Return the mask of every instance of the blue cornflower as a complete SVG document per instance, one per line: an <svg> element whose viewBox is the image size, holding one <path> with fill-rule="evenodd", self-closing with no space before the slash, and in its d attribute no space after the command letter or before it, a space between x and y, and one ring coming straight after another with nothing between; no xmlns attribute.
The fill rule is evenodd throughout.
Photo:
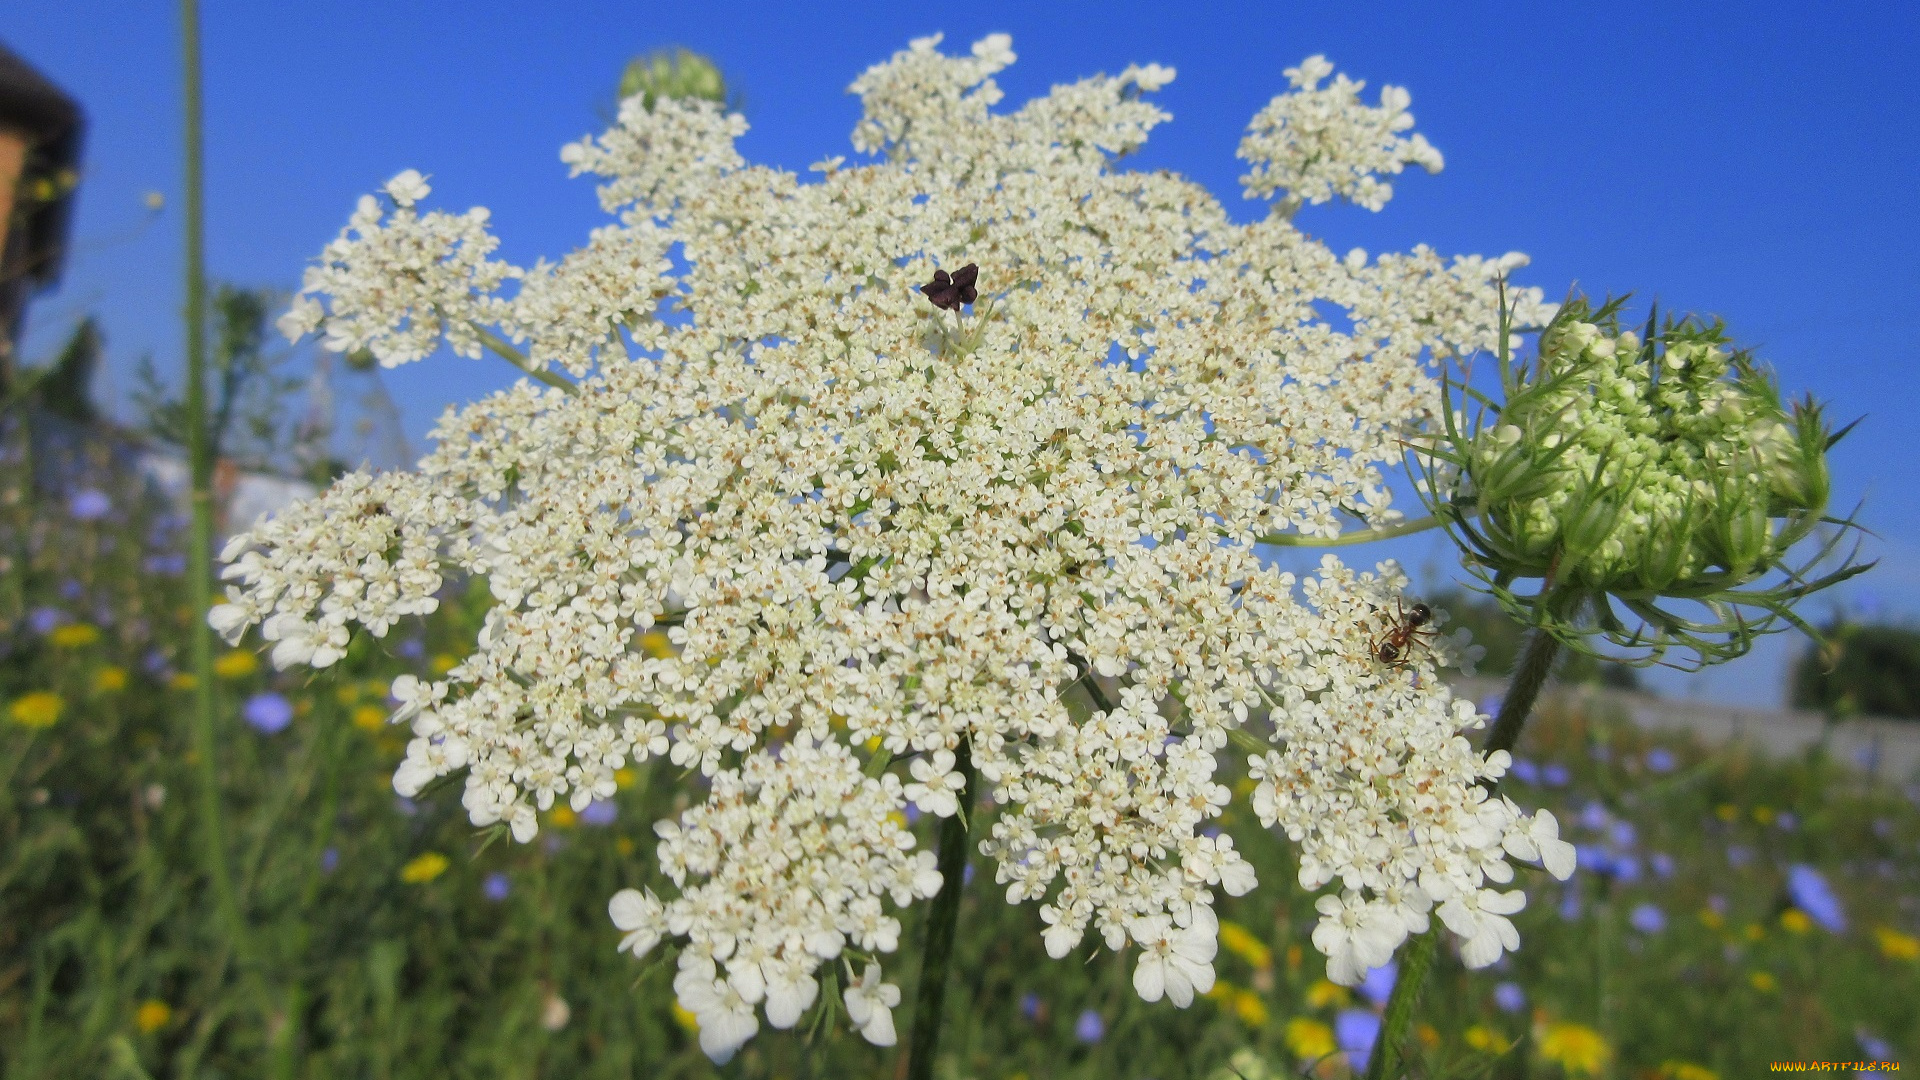
<svg viewBox="0 0 1920 1080"><path fill-rule="evenodd" d="M1726 851L1727 860L1730 866L1736 869L1743 868L1753 862L1754 852L1750 847L1743 845L1729 845Z"/></svg>
<svg viewBox="0 0 1920 1080"><path fill-rule="evenodd" d="M1638 858L1628 855L1616 855L1612 857L1609 869L1615 880L1624 884L1631 884L1640 880L1642 873L1641 863Z"/></svg>
<svg viewBox="0 0 1920 1080"><path fill-rule="evenodd" d="M1565 765L1556 762L1545 765L1542 772L1542 779L1546 786L1555 788L1567 786L1571 781L1570 772Z"/></svg>
<svg viewBox="0 0 1920 1080"><path fill-rule="evenodd" d="M1498 1008L1507 1013L1519 1013L1526 1007L1526 994L1515 982L1501 982L1495 986L1493 993L1494 1002Z"/></svg>
<svg viewBox="0 0 1920 1080"><path fill-rule="evenodd" d="M1075 1027L1075 1037L1083 1043L1090 1044L1099 1042L1105 1035L1105 1022L1097 1011L1088 1008L1079 1015Z"/></svg>
<svg viewBox="0 0 1920 1080"><path fill-rule="evenodd" d="M1571 922L1579 920L1582 915L1582 905L1579 890L1569 888L1564 890L1558 910L1558 914L1564 921Z"/></svg>
<svg viewBox="0 0 1920 1080"><path fill-rule="evenodd" d="M400 657L411 660L421 659L425 654L425 642L419 638L414 637L405 639L398 643L395 651Z"/></svg>
<svg viewBox="0 0 1920 1080"><path fill-rule="evenodd" d="M1667 921L1663 911L1654 904L1642 902L1634 907L1628 920L1635 929L1647 934L1657 934L1665 929Z"/></svg>
<svg viewBox="0 0 1920 1080"><path fill-rule="evenodd" d="M1515 777L1528 784L1537 786L1540 782L1541 772L1539 766L1529 759L1517 758L1511 763L1510 770Z"/></svg>
<svg viewBox="0 0 1920 1080"><path fill-rule="evenodd" d="M1603 805L1596 800L1589 800L1582 811L1579 821L1582 826L1588 829L1596 831L1605 829L1611 821L1611 816Z"/></svg>
<svg viewBox="0 0 1920 1080"><path fill-rule="evenodd" d="M320 863L323 873L331 873L337 868L339 861L339 853L336 847L328 847L321 853Z"/></svg>
<svg viewBox="0 0 1920 1080"><path fill-rule="evenodd" d="M1379 1035L1381 1024L1380 1016L1369 1010L1349 1009L1337 1014L1334 1025L1336 1040L1340 1048L1347 1052L1350 1066L1356 1073L1364 1071L1372 1049Z"/></svg>
<svg viewBox="0 0 1920 1080"><path fill-rule="evenodd" d="M1814 921L1833 933L1844 932L1847 923L1839 900L1824 877L1808 864L1794 864L1789 868L1788 891L1794 904L1808 914Z"/></svg>
<svg viewBox="0 0 1920 1080"><path fill-rule="evenodd" d="M1020 1000L1020 1011L1025 1018L1031 1021L1038 1021L1044 1006L1040 997L1031 991L1023 994Z"/></svg>
<svg viewBox="0 0 1920 1080"><path fill-rule="evenodd" d="M1616 847L1625 848L1630 848L1635 845L1637 838L1637 831L1631 823L1619 820L1611 825L1609 835L1612 842Z"/></svg>
<svg viewBox="0 0 1920 1080"><path fill-rule="evenodd" d="M272 735L284 730L289 725L294 714L294 708L286 698L276 693L266 692L254 695L245 702L242 708L243 719L251 726L263 734Z"/></svg>
<svg viewBox="0 0 1920 1080"><path fill-rule="evenodd" d="M612 800L595 800L579 813L578 818L581 824L591 826L604 826L612 824L617 818L617 806Z"/></svg>
<svg viewBox="0 0 1920 1080"><path fill-rule="evenodd" d="M1649 856L1648 861L1655 874L1663 880L1672 878L1676 869L1676 864L1673 857L1663 852L1655 852Z"/></svg>
<svg viewBox="0 0 1920 1080"><path fill-rule="evenodd" d="M112 509L112 502L106 494L95 489L82 489L71 496L68 507L70 515L77 520L86 521L97 520L107 515Z"/></svg>
<svg viewBox="0 0 1920 1080"><path fill-rule="evenodd" d="M1664 773L1672 771L1676 766L1676 761L1672 753L1668 749L1656 747L1648 752L1645 759L1647 767L1652 771L1658 773Z"/></svg>
<svg viewBox="0 0 1920 1080"><path fill-rule="evenodd" d="M1367 971L1359 987L1360 994L1377 1006L1384 1006L1390 995L1397 979L1397 963L1390 962L1384 966L1371 969Z"/></svg>
<svg viewBox="0 0 1920 1080"><path fill-rule="evenodd" d="M64 610L45 606L33 609L28 616L28 625L36 634L45 635L67 622L69 617Z"/></svg>
<svg viewBox="0 0 1920 1080"><path fill-rule="evenodd" d="M1775 817L1775 825L1783 831L1794 831L1798 825L1797 816L1790 811L1782 811Z"/></svg>
<svg viewBox="0 0 1920 1080"><path fill-rule="evenodd" d="M482 886L482 892L486 899L495 902L505 901L510 892L510 880L505 873L496 871L485 875Z"/></svg>

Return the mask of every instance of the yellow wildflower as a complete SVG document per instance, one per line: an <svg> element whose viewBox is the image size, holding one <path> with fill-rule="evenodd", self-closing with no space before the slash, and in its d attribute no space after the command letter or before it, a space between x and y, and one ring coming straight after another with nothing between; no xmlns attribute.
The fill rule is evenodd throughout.
<svg viewBox="0 0 1920 1080"><path fill-rule="evenodd" d="M188 692L194 690L197 685L197 678L191 673L181 672L173 675L169 681L170 688L180 692Z"/></svg>
<svg viewBox="0 0 1920 1080"><path fill-rule="evenodd" d="M94 675L93 686L95 692L102 693L116 692L127 686L128 674L124 668L108 665L98 670Z"/></svg>
<svg viewBox="0 0 1920 1080"><path fill-rule="evenodd" d="M1225 1001L1230 998L1234 991L1231 983L1224 979L1217 978L1213 986L1202 993L1203 997L1218 1001Z"/></svg>
<svg viewBox="0 0 1920 1080"><path fill-rule="evenodd" d="M1891 927L1882 926L1875 929L1874 933L1883 954L1886 958L1893 960L1920 960L1920 938L1905 934Z"/></svg>
<svg viewBox="0 0 1920 1080"><path fill-rule="evenodd" d="M640 642L641 648L652 658L665 658L674 655L674 650L668 635L662 630L652 630L642 635Z"/></svg>
<svg viewBox="0 0 1920 1080"><path fill-rule="evenodd" d="M404 865L400 872L400 877L403 882L410 884L424 884L432 881L444 873L449 867L450 863L447 857L436 852L428 852L418 856Z"/></svg>
<svg viewBox="0 0 1920 1080"><path fill-rule="evenodd" d="M78 648L93 644L100 640L101 634L98 628L88 623L75 623L55 628L48 636L49 641L55 648Z"/></svg>
<svg viewBox="0 0 1920 1080"><path fill-rule="evenodd" d="M358 685L351 683L344 683L335 689L335 699L342 705L351 705L359 700L361 691Z"/></svg>
<svg viewBox="0 0 1920 1080"><path fill-rule="evenodd" d="M64 709L64 700L56 693L49 691L34 691L14 700L9 707L9 716L13 722L32 729L43 729L51 726L58 721Z"/></svg>
<svg viewBox="0 0 1920 1080"><path fill-rule="evenodd" d="M1442 1037L1437 1029L1433 1025L1426 1023L1419 1023L1415 1029L1415 1035L1417 1039L1425 1049L1432 1050L1439 1048L1442 1042Z"/></svg>
<svg viewBox="0 0 1920 1080"><path fill-rule="evenodd" d="M616 839L616 849L619 854L623 856L628 856L632 855L635 849L635 845L631 839L622 835Z"/></svg>
<svg viewBox="0 0 1920 1080"><path fill-rule="evenodd" d="M1234 994L1231 1005L1236 1016L1249 1027L1256 1029L1265 1028L1271 1018L1267 1005L1259 995L1249 990L1242 990Z"/></svg>
<svg viewBox="0 0 1920 1080"><path fill-rule="evenodd" d="M1770 993L1777 989L1778 983L1774 976L1767 972L1757 971L1750 974L1749 981L1754 990L1764 993Z"/></svg>
<svg viewBox="0 0 1920 1080"><path fill-rule="evenodd" d="M1764 825L1771 823L1775 817L1775 812L1769 807L1763 805L1752 808L1752 817L1755 822Z"/></svg>
<svg viewBox="0 0 1920 1080"><path fill-rule="evenodd" d="M457 665L458 661L451 654L441 653L435 655L432 660L432 668L436 674L444 675Z"/></svg>
<svg viewBox="0 0 1920 1080"><path fill-rule="evenodd" d="M1612 1048L1601 1034L1593 1029L1580 1024L1568 1022L1547 1023L1539 1044L1541 1056L1557 1064L1570 1075L1598 1076L1612 1057Z"/></svg>
<svg viewBox="0 0 1920 1080"><path fill-rule="evenodd" d="M690 1034L697 1034L699 1030L699 1023L696 1015L682 1006L676 999L670 1007L673 1018L680 1027Z"/></svg>
<svg viewBox="0 0 1920 1080"><path fill-rule="evenodd" d="M1739 815L1738 807L1732 804L1722 804L1716 808L1716 814L1722 821L1731 823L1737 819Z"/></svg>
<svg viewBox="0 0 1920 1080"><path fill-rule="evenodd" d="M1350 991L1346 988L1323 979L1310 986L1306 994L1306 1001L1311 1008L1322 1008L1330 1006L1339 1007L1345 1006L1351 999Z"/></svg>
<svg viewBox="0 0 1920 1080"><path fill-rule="evenodd" d="M1798 908L1790 908L1781 915L1780 922L1783 928L1795 934L1804 934L1811 930L1812 922L1809 916Z"/></svg>
<svg viewBox="0 0 1920 1080"><path fill-rule="evenodd" d="M1219 930L1219 941L1221 946L1243 959L1256 970L1266 970L1272 966L1272 949L1244 926L1230 921L1222 921Z"/></svg>
<svg viewBox="0 0 1920 1080"><path fill-rule="evenodd" d="M388 712L380 706L372 704L365 704L356 708L352 715L352 723L360 729L372 732L382 731L387 724Z"/></svg>
<svg viewBox="0 0 1920 1080"><path fill-rule="evenodd" d="M1712 908L1702 908L1699 913L1699 920L1701 924L1709 929L1719 929L1724 923L1724 916Z"/></svg>
<svg viewBox="0 0 1920 1080"><path fill-rule="evenodd" d="M1463 1038L1468 1047L1474 1050L1486 1053L1497 1054L1504 1052L1512 1045L1506 1038L1489 1026L1482 1024L1477 1024L1468 1028L1463 1034Z"/></svg>
<svg viewBox="0 0 1920 1080"><path fill-rule="evenodd" d="M390 684L385 681L374 679L363 684L364 691L368 696L377 700L383 700L388 697L390 690Z"/></svg>
<svg viewBox="0 0 1920 1080"><path fill-rule="evenodd" d="M622 767L614 771L614 779L618 788L623 790L632 786L638 777L636 771L630 767Z"/></svg>
<svg viewBox="0 0 1920 1080"><path fill-rule="evenodd" d="M236 680L255 674L259 667L258 659L251 651L235 650L218 657L213 664L213 669L216 675L223 679Z"/></svg>
<svg viewBox="0 0 1920 1080"><path fill-rule="evenodd" d="M1305 1062L1313 1061L1326 1057L1334 1052L1336 1045L1333 1031L1327 1024L1309 1017L1296 1017L1288 1021L1285 1032L1285 1042L1288 1049L1298 1061Z"/></svg>
<svg viewBox="0 0 1920 1080"><path fill-rule="evenodd" d="M1703 1066L1687 1062L1670 1060L1660 1065L1659 1074L1667 1080L1720 1080L1717 1072Z"/></svg>
<svg viewBox="0 0 1920 1080"><path fill-rule="evenodd" d="M1758 941L1765 937L1765 933L1764 928L1757 922L1749 922L1745 928L1744 932L1747 939L1751 941Z"/></svg>
<svg viewBox="0 0 1920 1080"><path fill-rule="evenodd" d="M149 1034L165 1026L172 1017L171 1007L164 1002L156 999L149 999L141 1004L136 1011L134 1021L136 1027L142 1034Z"/></svg>
<svg viewBox="0 0 1920 1080"><path fill-rule="evenodd" d="M574 826L578 820L578 816L568 805L562 804L554 807L548 814L549 824L559 828L568 828Z"/></svg>

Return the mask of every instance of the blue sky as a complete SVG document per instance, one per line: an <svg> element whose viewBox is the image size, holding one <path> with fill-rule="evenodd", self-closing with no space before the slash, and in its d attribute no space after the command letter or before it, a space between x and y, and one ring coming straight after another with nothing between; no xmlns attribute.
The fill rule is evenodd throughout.
<svg viewBox="0 0 1920 1080"><path fill-rule="evenodd" d="M1594 295L1631 290L1671 308L1719 314L1777 370L1785 388L1829 400L1838 419L1868 418L1833 457L1838 506L1863 498L1881 565L1847 601L1895 617L1920 617L1920 445L1911 416L1920 404L1920 211L1911 192L1920 172L1919 8L1901 4L1631 3L1596 5L1030 3L1018 5L467 3L244 4L205 3L210 269L221 279L286 288L344 221L356 197L405 167L432 175L437 206L489 205L507 257L523 264L571 250L601 218L588 182L567 180L557 148L601 126L620 67L631 54L675 42L712 54L746 97L746 157L798 170L847 146L858 107L845 85L915 36L943 30L952 49L993 31L1011 32L1020 61L1000 78L1011 104L1077 77L1149 60L1177 67L1180 78L1158 96L1175 120L1157 130L1133 167L1177 169L1208 185L1242 221L1266 210L1240 198L1234 149L1249 117L1285 85L1281 70L1316 52L1359 79L1410 87L1419 127L1448 157L1443 175L1409 174L1384 212L1311 208L1298 221L1339 249L1398 250L1424 241L1445 252L1531 253L1524 279L1557 296L1574 284ZM92 117L74 257L63 285L34 306L26 353L44 356L74 319L91 311L105 320L112 360L103 390L124 396L140 354L173 366L179 359L178 46L173 4L11 0L0 20L0 38L83 101ZM416 440L442 408L505 384L503 365L445 357L392 372L387 381ZM1663 683L1668 690L1757 703L1777 699L1779 646L1697 684ZM1380 553L1445 567L1445 553L1420 538ZM169 208L149 223L140 198L150 190L168 196Z"/></svg>

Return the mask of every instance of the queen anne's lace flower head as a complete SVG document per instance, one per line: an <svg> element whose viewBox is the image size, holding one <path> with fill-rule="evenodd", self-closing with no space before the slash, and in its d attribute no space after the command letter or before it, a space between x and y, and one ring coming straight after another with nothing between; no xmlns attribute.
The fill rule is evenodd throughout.
<svg viewBox="0 0 1920 1080"><path fill-rule="evenodd" d="M1389 85L1381 89L1377 106L1366 106L1358 96L1366 84L1338 74L1330 85L1320 86L1335 70L1324 56L1314 55L1285 72L1297 92L1277 97L1253 119L1238 155L1253 166L1243 182L1248 197L1268 198L1285 191L1289 208L1339 198L1378 212L1392 196L1392 185L1378 176L1399 174L1409 164L1419 165L1430 173L1439 173L1445 164L1442 155L1421 134L1401 135L1414 125L1414 117L1407 110L1412 98L1404 88Z"/></svg>
<svg viewBox="0 0 1920 1080"><path fill-rule="evenodd" d="M874 163L823 162L817 182L742 162L732 145L745 123L709 101L626 102L614 129L564 152L621 218L560 263L522 272L472 258L493 248L473 216L418 215L425 182L398 180L327 252L290 327L395 359L423 355L429 325L463 348L472 321L583 378L563 389L522 384L444 418L417 473L353 477L257 526L228 552L229 600L211 618L231 639L260 622L280 664L337 661L355 623L380 636L398 616L428 610L446 567L484 577L494 602L474 651L438 681L395 683L414 738L394 783L407 792L463 767L470 818L532 838L538 809L611 795L617 768L662 756L707 778L706 799L657 827L664 894L622 891L609 908L627 951L679 945L677 991L710 1055L726 1057L766 1021L790 1027L818 996L820 964L895 950L898 907L943 886L896 812L960 813L965 754L1002 807L982 845L1011 901L1041 901L1047 951L1064 956L1093 929L1110 949L1142 946L1137 989L1184 1005L1211 985L1217 891L1246 893L1256 876L1227 837L1206 835L1231 794L1214 776L1229 739L1253 748L1254 812L1300 845L1303 884L1341 886L1314 937L1343 982L1424 926L1433 907L1482 954L1511 946L1496 919L1525 815L1481 788L1506 762L1476 754L1462 734L1483 721L1434 674L1464 649L1445 637L1394 666L1373 658L1406 582L1391 565L1358 576L1330 557L1304 582L1271 567L1255 549L1274 533L1337 536L1343 519L1393 520L1382 472L1440 405L1434 362L1496 343L1496 280L1522 260L1332 253L1280 216L1241 227L1190 180L1112 166L1166 115L1140 97L1173 77L1157 65L1086 79L1004 114L991 76L1014 59L1007 38L990 37L956 59L925 39L862 76L856 144ZM869 966L845 1003L867 1038L887 1042L898 994ZM969 262L980 268L971 312L936 310L918 287Z"/></svg>

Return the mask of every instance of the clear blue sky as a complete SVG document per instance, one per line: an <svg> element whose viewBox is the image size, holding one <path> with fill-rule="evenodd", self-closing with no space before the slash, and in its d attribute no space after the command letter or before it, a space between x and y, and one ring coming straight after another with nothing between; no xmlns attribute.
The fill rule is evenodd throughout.
<svg viewBox="0 0 1920 1080"><path fill-rule="evenodd" d="M1318 51L1358 79L1409 86L1421 129L1448 157L1441 176L1408 175L1385 213L1318 207L1299 219L1335 246L1390 250L1425 241L1446 252L1531 253L1526 279L1552 293L1637 291L1669 307L1719 314L1777 370L1785 387L1831 401L1836 418L1868 420L1834 455L1838 505L1864 497L1881 565L1850 598L1898 617L1920 617L1920 423L1920 214L1913 191L1920 174L1920 10L1909 4L1641 3L1586 5L1078 3L972 4L319 3L299 4L205 3L211 271L224 280L289 288L360 195L408 166L432 175L437 206L489 205L507 257L523 263L568 252L601 220L588 182L566 180L558 146L599 127L621 64L633 53L675 42L712 54L746 98L748 158L798 170L847 146L858 107L845 85L913 37L940 29L958 49L991 31L1011 32L1020 61L1000 78L1012 104L1070 79L1150 60L1177 67L1180 78L1158 96L1175 120L1157 130L1135 167L1179 169L1210 186L1242 221L1265 211L1239 197L1234 149L1250 116L1285 84L1281 70ZM64 0L10 0L0 18L0 38L79 98L92 117L74 258L63 287L34 306L27 355L44 355L74 318L92 311L105 320L113 362L104 389L123 396L142 352L171 366L179 359L179 64L174 5ZM388 382L416 439L442 407L504 384L502 365L442 358L393 372ZM1701 692L1756 703L1777 697L1776 656L1730 667ZM143 192L166 194L170 209L141 232ZM1393 552L1417 565L1431 548L1413 542Z"/></svg>

